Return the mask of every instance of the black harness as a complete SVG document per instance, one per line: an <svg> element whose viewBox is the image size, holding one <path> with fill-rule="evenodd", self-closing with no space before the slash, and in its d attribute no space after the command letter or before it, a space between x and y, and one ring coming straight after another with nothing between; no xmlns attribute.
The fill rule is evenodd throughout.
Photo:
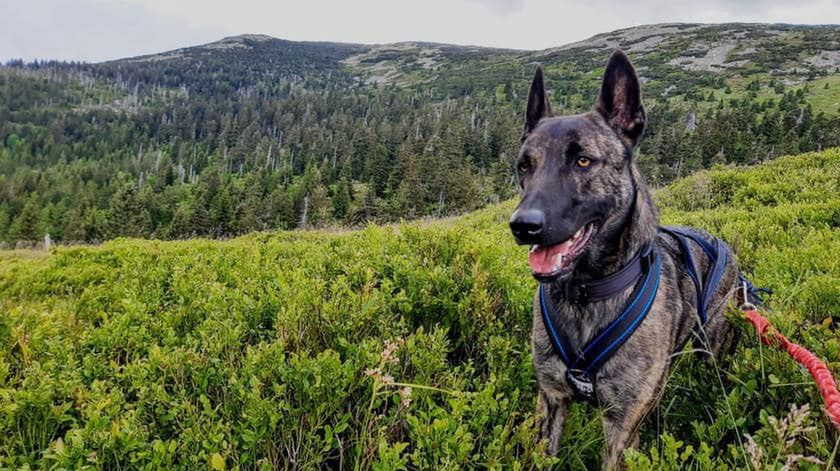
<svg viewBox="0 0 840 471"><path fill-rule="evenodd" d="M604 300L620 294L630 287L635 286L622 312L582 348L576 349L562 330L552 319L550 306L545 283L539 286L540 311L554 350L567 367L566 378L576 398L596 404L595 384L598 370L627 340L648 314L657 293L661 276L661 256L655 244L643 248L620 270L602 279L566 287L567 299L580 303ZM725 270L729 248L719 239L706 240L700 233L689 228L660 227L658 232L675 238L683 255L686 269L696 288L700 327L707 321L707 309ZM710 260L710 270L701 278L690 249L691 242L699 245Z"/></svg>

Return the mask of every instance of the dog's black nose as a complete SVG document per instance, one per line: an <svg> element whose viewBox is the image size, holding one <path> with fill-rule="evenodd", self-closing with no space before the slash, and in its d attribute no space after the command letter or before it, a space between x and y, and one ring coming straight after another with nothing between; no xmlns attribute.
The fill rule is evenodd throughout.
<svg viewBox="0 0 840 471"><path fill-rule="evenodd" d="M509 224L512 232L517 241L522 244L537 243L541 237L545 222L545 215L542 210L532 209L517 209L511 217Z"/></svg>

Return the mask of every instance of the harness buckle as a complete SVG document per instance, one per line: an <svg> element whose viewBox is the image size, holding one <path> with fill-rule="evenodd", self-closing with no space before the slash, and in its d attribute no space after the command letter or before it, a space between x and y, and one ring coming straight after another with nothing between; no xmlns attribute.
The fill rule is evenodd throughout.
<svg viewBox="0 0 840 471"><path fill-rule="evenodd" d="M589 298L589 293L586 284L580 284L575 290L575 299L578 303L583 304L587 303Z"/></svg>
<svg viewBox="0 0 840 471"><path fill-rule="evenodd" d="M569 368L566 373L566 379L576 395L585 399L591 402L595 402L594 385L593 381L585 371L577 369L573 369Z"/></svg>

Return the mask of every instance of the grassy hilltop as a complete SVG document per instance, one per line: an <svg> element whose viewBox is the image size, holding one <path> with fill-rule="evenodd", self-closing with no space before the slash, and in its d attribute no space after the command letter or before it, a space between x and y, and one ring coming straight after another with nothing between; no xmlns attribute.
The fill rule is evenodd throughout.
<svg viewBox="0 0 840 471"><path fill-rule="evenodd" d="M508 202L454 220L371 227L355 232L289 232L257 233L228 241L192 240L166 242L120 239L92 248L60 248L43 257L27 252L0 252L0 468L283 468L460 469L478 467L585 469L596 466L602 441L599 414L587 406L573 405L559 459L549 461L534 441L533 414L536 390L529 345L532 294L536 284L529 274L523 248L514 245L505 225L514 203ZM773 287L771 320L784 332L828 361L835 375L840 371L840 343L838 339L840 268L840 148L781 158L753 167L720 167L683 179L658 192L664 222L702 226L729 241L756 285ZM723 469L756 467L774 469L802 454L801 469L825 469L838 462L838 438L821 412L818 393L807 374L782 353L761 347L746 325L742 342L732 360L712 365L681 355L662 402L643 427L640 449L627 454L631 469Z"/></svg>

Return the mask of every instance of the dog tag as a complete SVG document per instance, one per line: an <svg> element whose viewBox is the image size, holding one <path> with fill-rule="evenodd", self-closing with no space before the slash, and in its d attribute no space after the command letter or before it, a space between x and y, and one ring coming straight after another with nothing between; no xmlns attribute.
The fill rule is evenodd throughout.
<svg viewBox="0 0 840 471"><path fill-rule="evenodd" d="M569 369L566 374L566 378L576 395L585 399L590 402L595 402L594 385L592 381L584 371L573 369Z"/></svg>

